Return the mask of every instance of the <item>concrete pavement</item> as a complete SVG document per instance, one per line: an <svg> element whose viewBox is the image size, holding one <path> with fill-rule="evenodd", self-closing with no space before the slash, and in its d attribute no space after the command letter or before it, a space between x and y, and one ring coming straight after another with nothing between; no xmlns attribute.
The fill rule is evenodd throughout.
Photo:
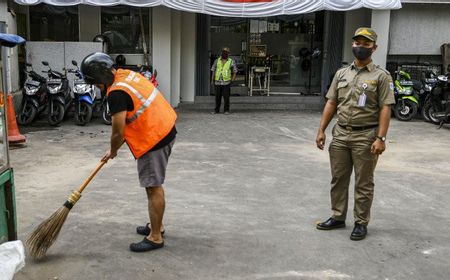
<svg viewBox="0 0 450 280"><path fill-rule="evenodd" d="M142 239L135 232L135 227L148 221L145 192L138 184L135 162L127 149L123 148L118 157L108 163L87 188L81 199L71 212L57 241L49 251L47 261L37 263L27 258L27 265L14 279L236 279L448 279L450 252L449 222L450 201L450 127L440 129L419 120L405 123L393 120L388 138L388 146L377 167L375 198L367 240L357 242L349 240L354 218L349 210L346 229L326 232L315 230L315 222L330 217L329 190L330 172L327 152L316 149L314 141L321 113L315 112L281 111L261 112L243 111L228 115L214 115L201 111L185 111L180 113L177 126L179 133L169 164L166 185L166 228L165 249L139 254L128 251L129 243ZM20 131L27 136L28 148L11 150L15 176L19 236L23 241L34 227L57 209L71 192L83 182L108 147L110 128L96 119L87 127L76 127L70 119L58 128L50 128L43 122Z"/></svg>

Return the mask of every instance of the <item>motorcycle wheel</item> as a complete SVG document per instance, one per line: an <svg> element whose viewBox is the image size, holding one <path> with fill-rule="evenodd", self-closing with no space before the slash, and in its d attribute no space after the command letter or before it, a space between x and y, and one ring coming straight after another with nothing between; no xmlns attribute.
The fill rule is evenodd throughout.
<svg viewBox="0 0 450 280"><path fill-rule="evenodd" d="M430 109L434 108L433 107L433 105L430 100L427 100L423 105L421 114L424 121L429 122L431 122L430 113Z"/></svg>
<svg viewBox="0 0 450 280"><path fill-rule="evenodd" d="M31 123L35 118L37 114L38 110L31 102L25 102L24 106L21 111L19 115L17 116L17 120L20 125L27 125Z"/></svg>
<svg viewBox="0 0 450 280"><path fill-rule="evenodd" d="M410 121L417 113L418 109L418 105L414 102L410 100L406 99L404 100L399 100L395 107L394 113L396 118L401 121Z"/></svg>
<svg viewBox="0 0 450 280"><path fill-rule="evenodd" d="M428 113L430 120L430 122L437 125L441 124L441 122L442 120L436 117L435 116L435 110L433 106L430 106L428 109Z"/></svg>
<svg viewBox="0 0 450 280"><path fill-rule="evenodd" d="M79 104L75 103L77 108L76 107L74 115L75 123L78 125L83 126L90 122L92 115L93 110L92 105L91 105L86 102L80 102Z"/></svg>
<svg viewBox="0 0 450 280"><path fill-rule="evenodd" d="M102 117L103 123L107 125L111 125L112 123L112 121L111 116L109 111L109 107L107 103L106 101L103 107L102 113Z"/></svg>
<svg viewBox="0 0 450 280"><path fill-rule="evenodd" d="M48 123L52 126L58 126L62 121L64 117L65 113L65 109L64 105L58 102L52 101L50 101L48 105ZM51 112L53 107L53 115Z"/></svg>

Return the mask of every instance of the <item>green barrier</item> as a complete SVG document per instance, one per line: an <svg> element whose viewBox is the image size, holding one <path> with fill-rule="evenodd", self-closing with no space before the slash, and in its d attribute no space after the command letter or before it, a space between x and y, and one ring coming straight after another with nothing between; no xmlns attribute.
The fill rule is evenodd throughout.
<svg viewBox="0 0 450 280"><path fill-rule="evenodd" d="M8 169L0 175L0 244L7 241L17 240L16 219L16 213L15 196L13 174L13 169Z"/></svg>

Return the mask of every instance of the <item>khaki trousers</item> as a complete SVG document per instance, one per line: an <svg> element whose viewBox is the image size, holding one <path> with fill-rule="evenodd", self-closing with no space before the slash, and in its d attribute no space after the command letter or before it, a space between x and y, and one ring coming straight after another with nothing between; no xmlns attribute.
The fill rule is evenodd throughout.
<svg viewBox="0 0 450 280"><path fill-rule="evenodd" d="M374 194L374 171L378 160L378 156L371 153L371 146L376 138L377 128L360 131L350 131L336 124L333 130L333 139L330 145L329 150L332 177L331 186L331 205L334 219L342 221L346 219L348 204L348 193L351 174L355 170L354 211L354 221L359 224L368 225L370 218L370 211Z"/></svg>

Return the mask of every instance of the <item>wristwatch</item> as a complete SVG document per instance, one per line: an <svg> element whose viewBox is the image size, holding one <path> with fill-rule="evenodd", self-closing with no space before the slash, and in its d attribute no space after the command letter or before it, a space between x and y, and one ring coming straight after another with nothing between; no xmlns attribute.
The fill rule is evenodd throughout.
<svg viewBox="0 0 450 280"><path fill-rule="evenodd" d="M385 142L386 141L386 137L384 136L377 136L375 137L383 142Z"/></svg>

